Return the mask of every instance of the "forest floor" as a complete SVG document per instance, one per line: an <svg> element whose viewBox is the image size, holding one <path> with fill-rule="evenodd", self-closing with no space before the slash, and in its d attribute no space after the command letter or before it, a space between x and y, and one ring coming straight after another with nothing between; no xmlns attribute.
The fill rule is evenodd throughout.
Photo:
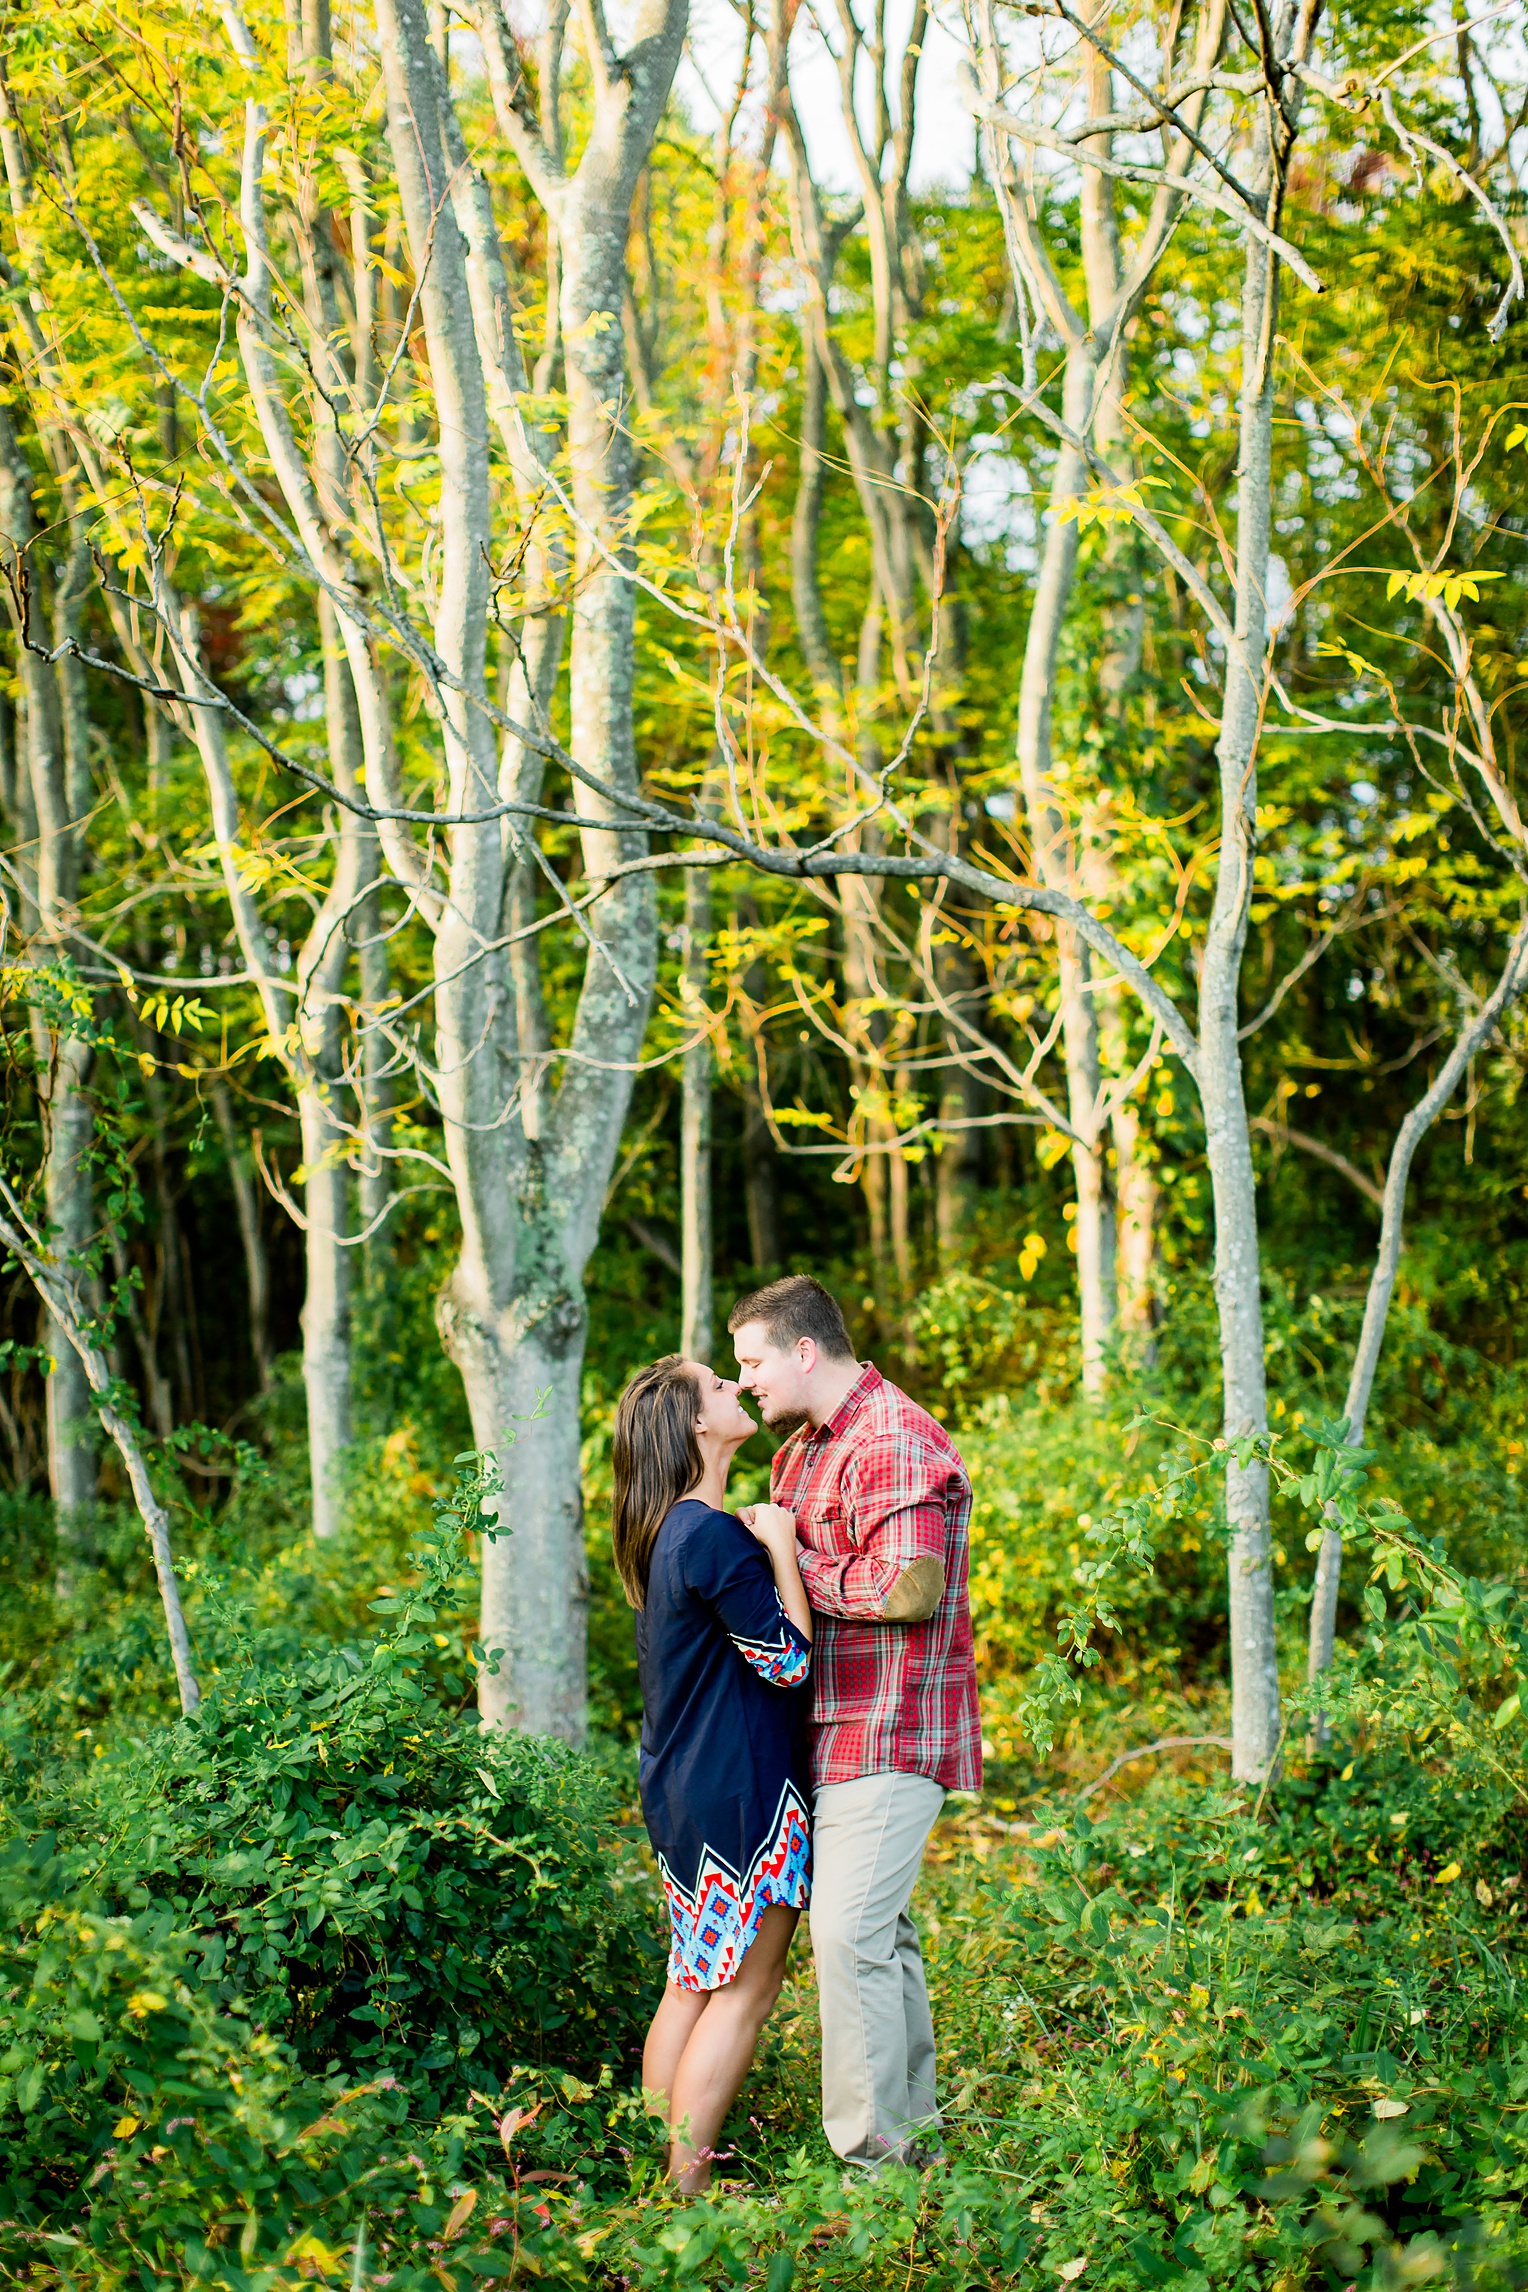
<svg viewBox="0 0 1528 2292"><path fill-rule="evenodd" d="M818 2118L816 1992L805 1932L727 2138L715 2192L702 2201L668 2198L656 2182L656 2148L625 2199L586 2190L562 2200L609 2284L754 2282L934 2288L1015 2283L1143 2290L1148 2287L1393 2287L1434 2279L1481 2286L1528 2282L1522 2199L1528 2186L1528 2022L1521 1976L1522 1874L1504 1839L1472 1837L1470 1809L1419 1767L1403 1778L1383 1756L1291 1770L1261 1801L1229 1788L1202 1751L1135 1765L1083 1805L1077 1787L1107 1764L1119 1741L1074 1747L1052 1797L1019 1816L999 1777L982 1799L952 1801L931 1842L916 1900L940 2045L946 2161L925 2174L846 2175L827 2150Z"/></svg>

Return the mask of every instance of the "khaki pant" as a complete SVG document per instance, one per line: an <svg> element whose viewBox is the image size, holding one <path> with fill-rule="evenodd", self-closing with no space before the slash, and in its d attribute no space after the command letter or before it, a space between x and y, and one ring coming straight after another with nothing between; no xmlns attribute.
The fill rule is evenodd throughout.
<svg viewBox="0 0 1528 2292"><path fill-rule="evenodd" d="M831 2146L844 2160L871 2166L907 2155L918 2137L937 2133L940 2124L935 2095L935 2044L918 1935L907 1912L926 1842L944 1800L943 1788L927 1777L884 1771L820 1788L815 1794L810 1929L820 1995L824 2129Z"/></svg>

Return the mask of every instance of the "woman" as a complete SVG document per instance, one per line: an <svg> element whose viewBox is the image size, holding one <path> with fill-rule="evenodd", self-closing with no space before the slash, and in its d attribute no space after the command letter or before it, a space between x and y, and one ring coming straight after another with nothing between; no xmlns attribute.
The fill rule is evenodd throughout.
<svg viewBox="0 0 1528 2292"><path fill-rule="evenodd" d="M810 1663L811 1615L797 1566L794 1516L777 1506L753 1506L746 1527L722 1509L731 1459L757 1428L740 1404L737 1385L676 1354L636 1373L619 1400L614 1433L613 1556L634 1609L644 1712L640 1765L642 1803L670 1911L671 1945L666 1989L644 2045L643 2086L663 2101L670 2132L669 2173L688 2192L708 2187L714 2147L781 1984L789 1941L809 1894L810 1842L802 1692Z"/></svg>

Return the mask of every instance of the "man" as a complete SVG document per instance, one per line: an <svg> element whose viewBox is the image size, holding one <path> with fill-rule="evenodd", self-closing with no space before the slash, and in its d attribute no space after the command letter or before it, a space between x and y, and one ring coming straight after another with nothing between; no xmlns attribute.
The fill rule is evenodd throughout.
<svg viewBox="0 0 1528 2292"><path fill-rule="evenodd" d="M818 1625L813 1663L814 1868L810 1926L820 1991L824 2130L843 2159L871 2167L938 2146L934 2038L919 1942L908 1908L927 1840L948 1789L977 1790L981 1780L980 1732L968 1594L970 1485L958 1452L942 1427L874 1368L856 1361L837 1302L816 1280L800 1275L776 1282L740 1300L729 1317L743 1390L756 1396L765 1425L791 1435L773 1460L771 1498L796 1514L800 1570Z"/></svg>

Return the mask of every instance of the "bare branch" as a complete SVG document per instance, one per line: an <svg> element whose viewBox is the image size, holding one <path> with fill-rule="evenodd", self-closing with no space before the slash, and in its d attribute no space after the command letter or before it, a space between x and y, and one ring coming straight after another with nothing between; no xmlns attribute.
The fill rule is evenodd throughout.
<svg viewBox="0 0 1528 2292"><path fill-rule="evenodd" d="M1318 1138L1272 1117L1262 1116L1251 1118L1249 1126L1280 1143L1288 1143L1339 1172L1377 1208L1383 1207L1383 1190L1347 1157Z"/></svg>
<svg viewBox="0 0 1528 2292"><path fill-rule="evenodd" d="M1148 183L1169 189L1227 216L1249 235L1278 255L1314 294L1324 293L1324 283L1296 247L1268 227L1248 203L1246 193L1237 199L1213 185L1162 167L1107 158L1095 151L1074 148L1063 136L1034 122L1025 121L972 91L969 99L975 117L1022 142L1062 152L1082 165L1117 180Z"/></svg>

